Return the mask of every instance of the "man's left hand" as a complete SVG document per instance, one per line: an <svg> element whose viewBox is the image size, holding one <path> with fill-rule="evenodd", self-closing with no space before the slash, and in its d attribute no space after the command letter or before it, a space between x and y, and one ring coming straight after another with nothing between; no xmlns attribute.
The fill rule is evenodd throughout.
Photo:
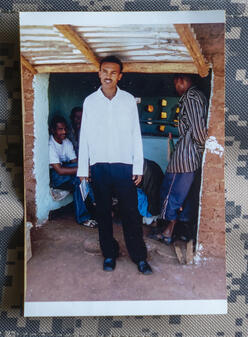
<svg viewBox="0 0 248 337"><path fill-rule="evenodd" d="M132 179L134 182L137 187L140 183L142 179L142 175L134 175L133 174Z"/></svg>

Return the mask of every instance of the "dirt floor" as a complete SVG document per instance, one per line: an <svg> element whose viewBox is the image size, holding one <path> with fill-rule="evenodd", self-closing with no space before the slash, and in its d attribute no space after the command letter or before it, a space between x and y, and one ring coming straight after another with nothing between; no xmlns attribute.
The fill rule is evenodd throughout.
<svg viewBox="0 0 248 337"><path fill-rule="evenodd" d="M177 300L226 299L226 286L225 263L224 259L212 257L202 258L197 254L194 265L179 265L173 246L168 246L145 237L149 229L144 226L144 235L149 255L148 260L153 269L153 274L145 276L139 273L136 265L129 259L123 240L121 224L114 224L114 232L121 248L121 255L117 260L116 269L112 272L103 272L102 267L103 259L101 255L98 243L98 233L97 229L86 228L77 224L72 214L59 214L43 226L32 231L32 256L27 265L27 282L26 301L85 301L134 300Z"/></svg>

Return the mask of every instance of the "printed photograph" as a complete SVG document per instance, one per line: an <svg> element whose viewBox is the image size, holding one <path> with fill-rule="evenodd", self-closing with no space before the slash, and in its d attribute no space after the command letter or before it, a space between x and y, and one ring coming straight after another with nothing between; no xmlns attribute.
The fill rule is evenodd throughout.
<svg viewBox="0 0 248 337"><path fill-rule="evenodd" d="M225 114L225 11L178 12L20 12L20 40L23 122L25 208L25 281L24 316L102 316L121 315L222 314L227 313L225 251L225 192L224 169Z"/></svg>

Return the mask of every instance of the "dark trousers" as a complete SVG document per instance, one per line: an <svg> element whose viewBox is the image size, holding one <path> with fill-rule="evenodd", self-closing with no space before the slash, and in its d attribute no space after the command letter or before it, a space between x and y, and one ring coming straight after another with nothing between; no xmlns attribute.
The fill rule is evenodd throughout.
<svg viewBox="0 0 248 337"><path fill-rule="evenodd" d="M195 213L199 206L200 175L200 169L194 172L186 173L170 173L166 172L164 178L161 188L161 214L163 219L170 220L177 220L185 222L192 221ZM179 212L180 207L184 207L183 208L182 212Z"/></svg>
<svg viewBox="0 0 248 337"><path fill-rule="evenodd" d="M75 215L76 221L80 224L90 219L92 217L91 216L88 210L85 202L83 201L79 186L80 184L80 179L74 175L60 175L53 169L51 169L50 174L51 186L54 188L63 189L68 190L73 192L73 196ZM63 166L68 168L77 167L77 163L64 163ZM92 191L90 188L90 195L91 199L93 196Z"/></svg>
<svg viewBox="0 0 248 337"><path fill-rule="evenodd" d="M132 261L136 263L147 258L147 252L143 237L141 217L138 211L137 196L136 186L132 180L132 165L117 163L110 164L108 163L98 163L91 166L91 172L92 184L96 205L96 216L98 224L100 245L104 257L114 258L118 256L119 246L113 235L112 212L112 197L115 193L119 203L124 236L126 246Z"/></svg>

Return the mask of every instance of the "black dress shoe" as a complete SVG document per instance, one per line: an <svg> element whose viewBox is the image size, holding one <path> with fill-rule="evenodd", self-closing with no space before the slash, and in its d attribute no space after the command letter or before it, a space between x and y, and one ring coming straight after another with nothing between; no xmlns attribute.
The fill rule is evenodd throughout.
<svg viewBox="0 0 248 337"><path fill-rule="evenodd" d="M103 270L106 271L113 271L115 268L116 264L115 259L111 258L105 258L104 261L103 266Z"/></svg>
<svg viewBox="0 0 248 337"><path fill-rule="evenodd" d="M145 275L149 275L153 273L151 268L149 264L148 265L147 261L141 261L137 263L138 268L139 272L140 272Z"/></svg>

